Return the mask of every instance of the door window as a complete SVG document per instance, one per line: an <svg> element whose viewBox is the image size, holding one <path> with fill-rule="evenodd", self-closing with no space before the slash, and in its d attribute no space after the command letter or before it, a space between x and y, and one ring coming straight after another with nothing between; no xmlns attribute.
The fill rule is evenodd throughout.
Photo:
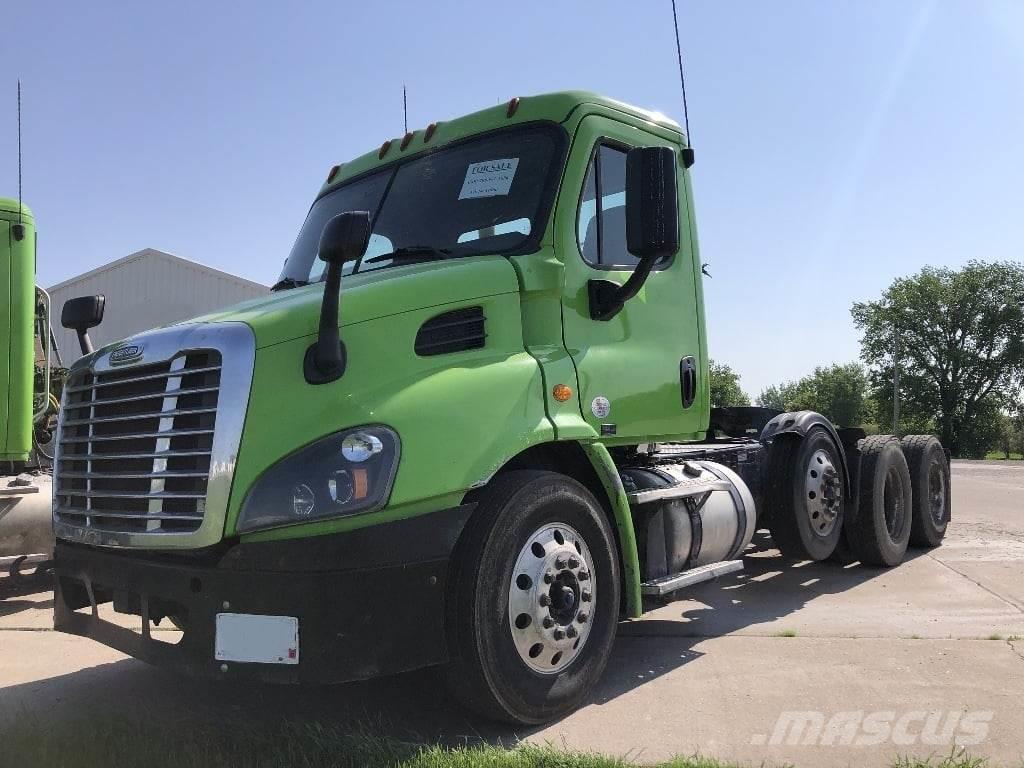
<svg viewBox="0 0 1024 768"><path fill-rule="evenodd" d="M578 214L577 231L581 253L586 261L594 266L633 269L639 260L626 250L626 217L625 198L626 150L601 143L595 153L588 169Z"/></svg>

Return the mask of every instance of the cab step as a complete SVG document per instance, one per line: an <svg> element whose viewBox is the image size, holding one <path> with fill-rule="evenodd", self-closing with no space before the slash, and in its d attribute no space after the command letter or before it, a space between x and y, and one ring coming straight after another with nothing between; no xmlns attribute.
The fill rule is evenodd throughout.
<svg viewBox="0 0 1024 768"><path fill-rule="evenodd" d="M661 596L678 590L685 587L690 586L744 569L743 560L725 560L701 566L678 573L665 576L641 584L641 590L644 595Z"/></svg>

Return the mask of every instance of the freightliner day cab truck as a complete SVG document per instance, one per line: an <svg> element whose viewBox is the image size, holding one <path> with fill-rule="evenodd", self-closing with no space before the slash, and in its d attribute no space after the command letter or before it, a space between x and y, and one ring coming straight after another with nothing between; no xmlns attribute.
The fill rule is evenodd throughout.
<svg viewBox="0 0 1024 768"><path fill-rule="evenodd" d="M663 595L737 568L756 528L768 527L785 556L822 561L839 550L870 565L894 566L909 545L937 546L950 514L947 456L934 438L865 437L811 412L777 414L709 408L707 337L686 138L674 121L591 93L569 92L525 98L414 131L331 171L303 225L272 295L103 348L75 363L64 391L55 479L56 629L89 637L145 660L204 675L289 682L351 680L438 664L457 699L491 718L521 723L548 721L579 706L603 672L620 618L642 615L645 595ZM112 610L141 616L141 633L116 626L99 615ZM165 619L183 630L179 643L167 644L151 626Z"/></svg>

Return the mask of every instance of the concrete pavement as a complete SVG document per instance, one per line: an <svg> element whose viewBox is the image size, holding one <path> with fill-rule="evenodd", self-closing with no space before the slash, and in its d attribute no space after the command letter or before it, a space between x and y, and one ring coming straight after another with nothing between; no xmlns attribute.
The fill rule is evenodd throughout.
<svg viewBox="0 0 1024 768"><path fill-rule="evenodd" d="M917 553L893 570L783 562L763 537L747 559L746 571L688 590L686 599L655 607L644 619L623 624L608 672L590 704L561 721L541 729L515 732L477 721L446 702L430 671L339 687L307 689L228 686L179 678L149 667L89 641L48 632L50 596L43 594L0 601L0 720L25 710L58 720L101 709L110 716L228 721L234 717L275 722L284 717L344 723L365 716L392 729L397 736L455 741L482 738L511 742L519 738L633 757L640 762L693 753L746 762L791 762L799 766L886 765L895 754L948 754L956 740L996 762L1017 765L1024 756L1024 640L1024 583L1024 465L957 461L953 473L953 522L943 547Z"/></svg>

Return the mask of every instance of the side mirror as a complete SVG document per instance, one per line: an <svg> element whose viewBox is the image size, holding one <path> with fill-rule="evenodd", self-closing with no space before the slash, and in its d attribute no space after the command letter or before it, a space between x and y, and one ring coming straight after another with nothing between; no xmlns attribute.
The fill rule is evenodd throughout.
<svg viewBox="0 0 1024 768"><path fill-rule="evenodd" d="M627 250L639 259L639 263L626 283L621 286L607 280L590 280L588 286L590 297L590 312L592 319L609 320L621 311L624 303L635 296L660 260L676 253L679 247L679 220L677 187L676 152L670 147L641 147L628 150L626 161L625 202Z"/></svg>
<svg viewBox="0 0 1024 768"><path fill-rule="evenodd" d="M652 265L662 258L675 254L679 246L679 230L677 197L676 152L668 147L646 147L630 149L626 157L626 232L627 250L642 261L652 260Z"/></svg>
<svg viewBox="0 0 1024 768"><path fill-rule="evenodd" d="M311 384L323 384L340 378L346 368L346 352L338 331L342 266L346 263L358 259L365 253L371 233L370 213L366 211L350 211L336 215L327 222L321 235L319 246L319 258L327 264L317 341L307 349L303 364L306 381Z"/></svg>
<svg viewBox="0 0 1024 768"><path fill-rule="evenodd" d="M93 352L93 346L88 335L88 330L99 325L104 317L105 299L104 295L96 295L73 298L66 301L62 307L61 324L65 329L76 330L83 355Z"/></svg>

